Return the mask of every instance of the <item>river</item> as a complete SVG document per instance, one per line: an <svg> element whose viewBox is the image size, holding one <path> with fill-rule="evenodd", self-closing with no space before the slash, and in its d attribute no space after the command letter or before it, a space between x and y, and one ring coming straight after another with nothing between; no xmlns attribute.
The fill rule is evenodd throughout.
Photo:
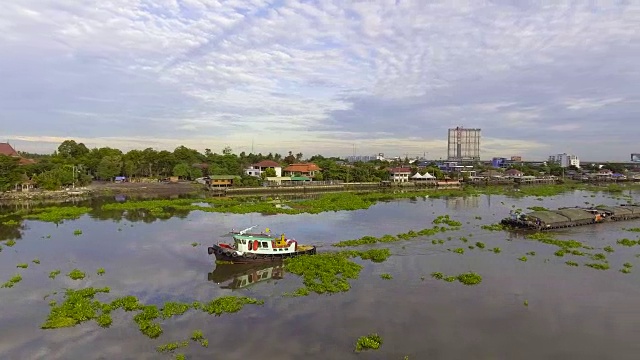
<svg viewBox="0 0 640 360"><path fill-rule="evenodd" d="M12 248L0 242L0 283L19 272L23 279L12 288L0 288L0 359L171 359L172 355L155 352L158 345L188 338L193 330L200 329L209 341L208 349L194 343L179 351L191 359L421 359L637 359L640 349L640 310L640 246L624 247L615 242L622 238L638 239L638 234L624 229L640 226L640 220L580 227L554 231L559 239L576 239L595 248L598 253L608 244L616 250L606 254L611 269L603 271L583 266L589 259L575 255L553 256L558 247L527 239L516 233L482 230L480 225L496 223L513 209L540 206L551 208L624 202L608 194L579 191L538 200L534 197L514 198L498 195L443 199L422 198L397 200L377 204L365 210L295 215L224 214L195 211L160 220L115 212L90 214L58 224L26 220L18 233L3 231L4 239L20 237ZM463 224L460 230L404 241L356 248L389 247L393 255L383 263L355 260L365 266L348 293L283 298L282 294L301 287L300 277L268 266L255 269L266 278L249 286L237 287L249 278L239 271L237 277L207 254L206 247L232 229L258 225L297 239L301 243L318 244L318 251L334 251L333 242L370 235L379 236L429 228L436 216L446 214ZM166 301L205 302L223 295L249 296L266 301L263 306L247 305L240 312L216 317L195 310L162 322L163 334L153 341L140 333L129 312L114 311L112 327L105 329L90 321L72 328L45 330L39 329L49 313L48 301L61 298L64 288L91 287L109 286L112 292L104 298L133 295L146 304L161 304ZM474 287L430 278L435 271L451 275L473 270L482 276L482 282ZM374 331L384 339L380 349L354 353L355 340ZM65 276L74 267L87 272L87 279L74 281ZM619 271L627 261L633 265L628 275ZM53 280L47 276L54 268L63 271ZM487 245L485 249L467 247L479 241ZM448 242L433 245L432 240L450 238ZM567 259L580 263L578 267L566 266ZM463 247L464 255L446 250ZM15 268L18 263L29 263L28 269ZM501 247L501 253L488 252L488 248ZM381 279L383 272L392 275L392 280ZM532 251L526 262L517 259ZM102 276L95 274L98 267L106 270ZM637 203L640 194L632 193Z"/></svg>

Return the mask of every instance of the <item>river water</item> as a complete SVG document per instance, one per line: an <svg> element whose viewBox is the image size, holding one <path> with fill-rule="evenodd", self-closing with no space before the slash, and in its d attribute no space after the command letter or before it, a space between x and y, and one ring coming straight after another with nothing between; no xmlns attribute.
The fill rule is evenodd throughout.
<svg viewBox="0 0 640 360"><path fill-rule="evenodd" d="M497 222L515 208L575 206L627 202L607 194L578 191L537 201L534 197L518 199L499 195L443 199L422 198L397 200L378 204L366 210L297 215L221 214L196 211L162 220L139 216L96 212L58 225L39 221L25 221L19 234L3 232L4 237L20 237L12 248L2 244L0 255L0 283L21 272L23 280L12 288L0 290L0 359L170 359L172 355L156 353L155 346L188 338L193 330L201 329L210 342L207 349L195 343L180 351L190 359L400 359L573 359L638 359L640 347L640 247L624 247L615 243L622 238L638 239L638 234L623 229L640 226L640 220L556 230L559 239L575 239L595 247L594 253L609 245L616 250L607 256L611 269L603 271L583 266L590 259L576 256L554 257L557 247L529 240L516 233L483 230L479 226ZM360 278L351 281L352 289L346 293L290 298L281 295L302 285L300 277L265 266L253 270L266 278L249 286L241 268L236 274L207 255L206 247L231 229L258 224L306 243L318 244L320 252L335 250L329 245L338 241L372 235L392 234L432 227L433 218L446 214L463 223L462 230L400 242L361 247L389 247L393 256L379 264L358 260L364 266ZM47 293L91 286L109 286L112 292L101 300L130 294L149 304L161 304L166 301L207 301L223 295L249 296L265 300L264 306L247 305L241 312L216 317L195 310L162 322L164 334L153 341L140 333L130 314L119 311L113 313L113 325L105 330L92 321L72 328L40 330L49 311ZM483 276L482 284L470 286L433 279L428 275L436 271L453 275L472 270ZM379 350L354 353L356 338L376 331L385 341ZM87 279L74 281L63 275L75 267L87 272ZM630 274L618 272L626 261L634 265ZM63 271L55 280L48 279L48 273L56 268ZM467 249L477 241L485 242L486 249ZM431 239L453 238L441 245L433 245ZM537 253L524 262L517 259L530 251ZM459 247L466 248L464 255L446 250ZM578 268L565 265L567 259L579 262ZM29 263L29 269L16 269L18 263ZM394 278L386 281L379 275L389 272ZM498 254L485 250L500 246L502 252ZM107 270L103 276L95 275L98 267ZM81 236L73 236L76 229L82 230ZM38 257L40 264L30 262Z"/></svg>

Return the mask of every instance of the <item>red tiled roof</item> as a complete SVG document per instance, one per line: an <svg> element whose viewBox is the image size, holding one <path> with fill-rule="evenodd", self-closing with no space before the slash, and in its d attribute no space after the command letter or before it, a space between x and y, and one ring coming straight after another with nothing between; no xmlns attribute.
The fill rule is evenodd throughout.
<svg viewBox="0 0 640 360"><path fill-rule="evenodd" d="M19 156L19 155L13 148L9 143L0 143L0 154L8 156Z"/></svg>
<svg viewBox="0 0 640 360"><path fill-rule="evenodd" d="M277 167L281 167L282 166L278 163L274 161L270 160L263 160L255 164L252 165L255 167L266 168L273 167L273 168Z"/></svg>
<svg viewBox="0 0 640 360"><path fill-rule="evenodd" d="M389 171L391 173L411 173L411 169L409 168L397 167L395 168L390 168Z"/></svg>
<svg viewBox="0 0 640 360"><path fill-rule="evenodd" d="M319 171L322 169L315 164L313 163L296 163L288 166L284 169L284 171L291 172L302 172Z"/></svg>

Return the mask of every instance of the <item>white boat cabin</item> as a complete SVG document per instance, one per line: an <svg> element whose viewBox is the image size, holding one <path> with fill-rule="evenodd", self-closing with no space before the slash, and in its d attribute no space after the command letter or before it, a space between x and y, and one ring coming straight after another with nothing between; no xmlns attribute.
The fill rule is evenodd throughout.
<svg viewBox="0 0 640 360"><path fill-rule="evenodd" d="M297 242L292 239L286 239L284 233L279 237L275 237L271 238L267 237L258 237L243 235L238 235L234 236L234 248L239 254L246 253L265 254L269 255L273 254L295 252L297 248Z"/></svg>

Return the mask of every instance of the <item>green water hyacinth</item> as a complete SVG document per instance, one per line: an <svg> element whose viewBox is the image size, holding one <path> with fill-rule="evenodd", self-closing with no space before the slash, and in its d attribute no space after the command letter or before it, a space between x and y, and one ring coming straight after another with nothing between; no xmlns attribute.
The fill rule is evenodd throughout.
<svg viewBox="0 0 640 360"><path fill-rule="evenodd" d="M382 338L376 333L373 333L366 336L362 336L356 341L355 350L357 352L370 349L375 350L379 349L383 342Z"/></svg>

